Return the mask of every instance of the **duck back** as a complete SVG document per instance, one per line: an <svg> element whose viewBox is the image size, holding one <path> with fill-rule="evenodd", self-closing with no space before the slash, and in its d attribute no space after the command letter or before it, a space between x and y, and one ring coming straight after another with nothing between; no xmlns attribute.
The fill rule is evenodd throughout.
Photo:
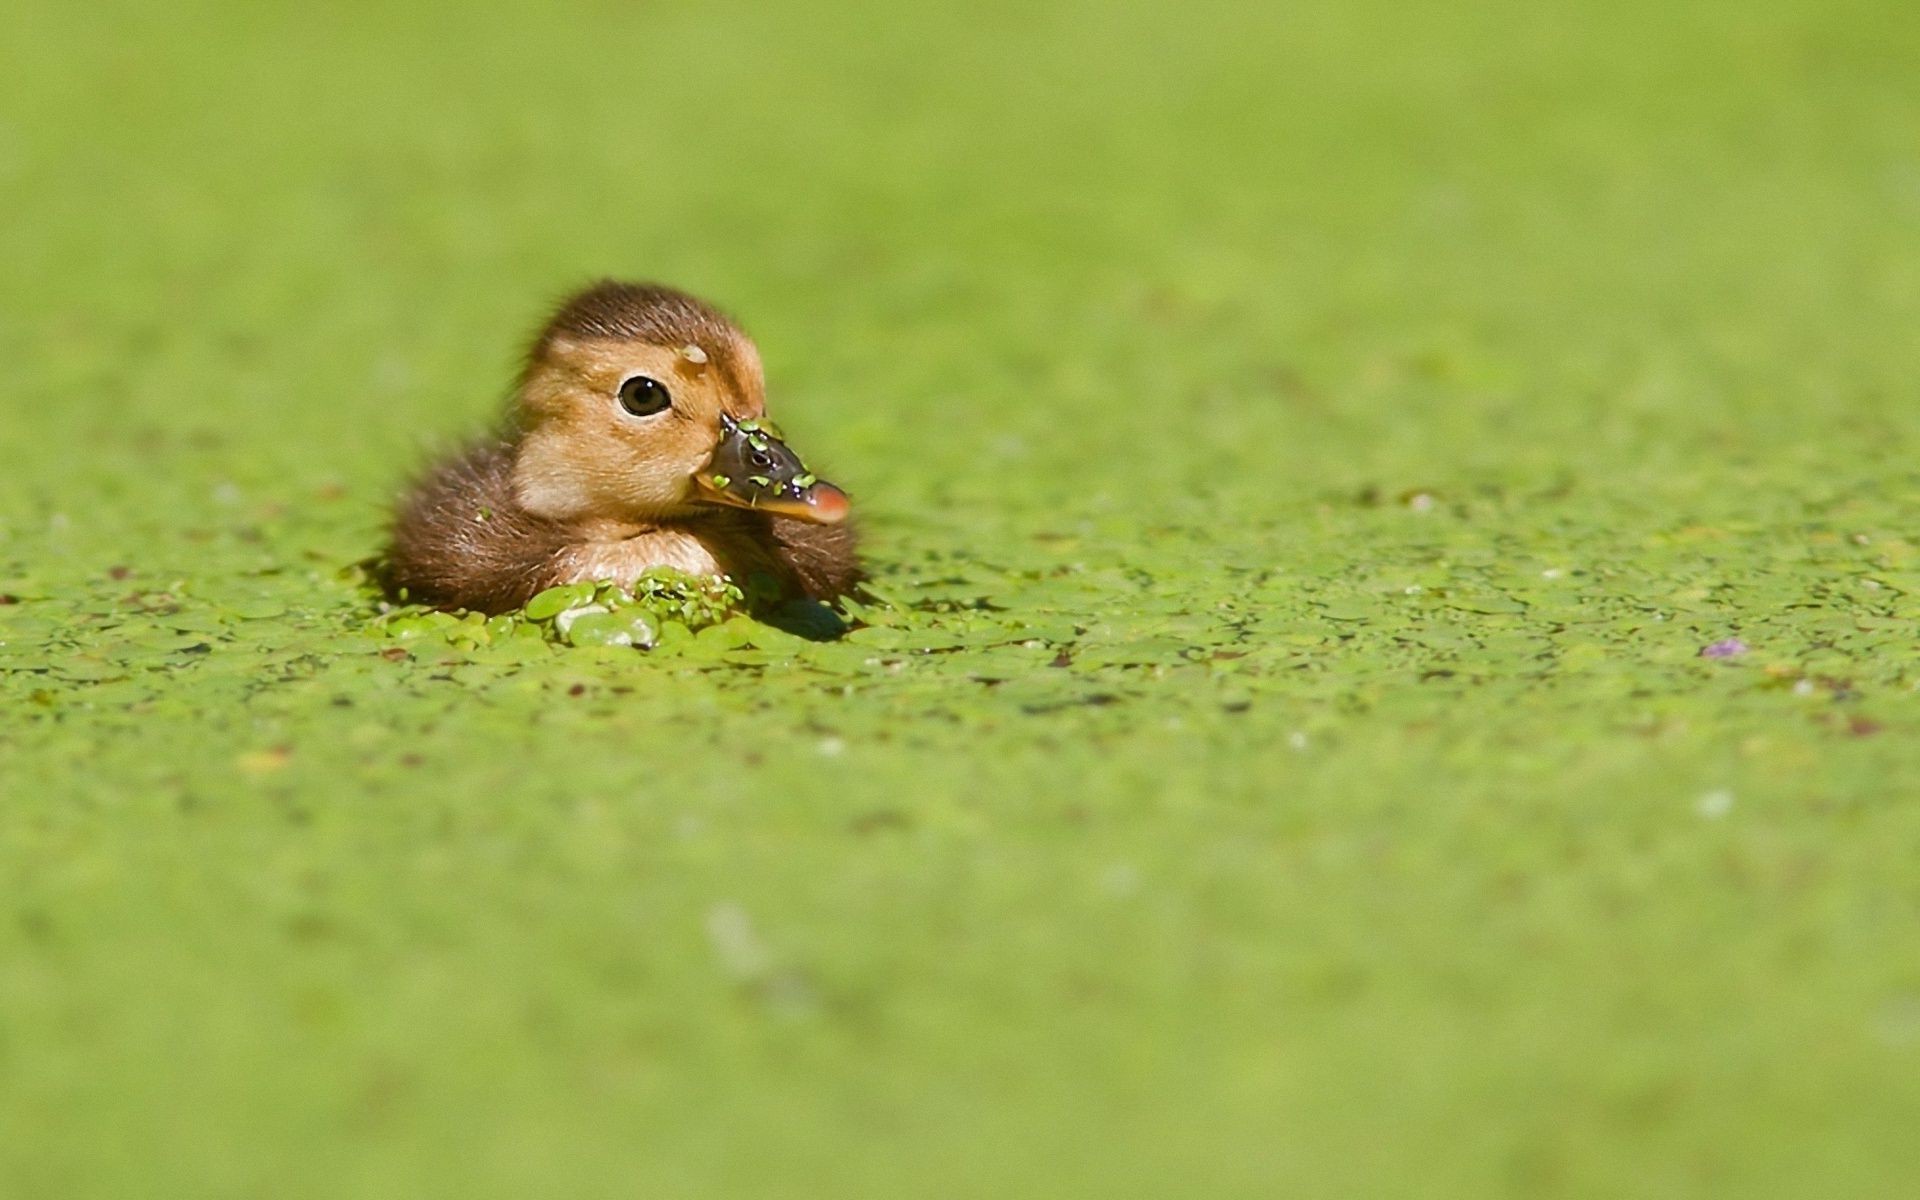
<svg viewBox="0 0 1920 1200"><path fill-rule="evenodd" d="M516 609L555 580L558 559L570 540L562 524L524 511L513 496L511 446L500 441L480 443L436 466L415 484L397 511L384 573L388 592L398 598L443 608L498 613Z"/></svg>

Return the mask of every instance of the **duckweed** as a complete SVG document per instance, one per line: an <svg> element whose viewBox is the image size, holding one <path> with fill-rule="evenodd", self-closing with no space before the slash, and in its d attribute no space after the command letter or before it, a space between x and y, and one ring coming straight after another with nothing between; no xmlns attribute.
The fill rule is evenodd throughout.
<svg viewBox="0 0 1920 1200"><path fill-rule="evenodd" d="M748 607L747 593L730 580L697 578L669 569L652 570L628 587L613 581L568 584L543 590L518 611L486 618L478 614L450 614L414 606L382 606L371 626L400 641L434 635L456 645L484 645L514 637L535 638L561 646L631 646L647 650L655 645L660 628L670 623L689 632L724 621Z"/></svg>
<svg viewBox="0 0 1920 1200"><path fill-rule="evenodd" d="M1920 489L1917 6L1874 0L1102 5L488 5L483 19L414 6L16 4L0 11L0 407L0 1195L11 1197L1221 1197L1903 1197L1920 1177L1920 1002L1914 848L1920 845ZM875 579L837 610L685 593L569 591L504 618L378 609L354 563L379 549L386 506L429 448L485 427L540 305L599 273L663 278L724 303L760 339L772 409L853 505ZM701 68L631 83L667 47Z"/></svg>

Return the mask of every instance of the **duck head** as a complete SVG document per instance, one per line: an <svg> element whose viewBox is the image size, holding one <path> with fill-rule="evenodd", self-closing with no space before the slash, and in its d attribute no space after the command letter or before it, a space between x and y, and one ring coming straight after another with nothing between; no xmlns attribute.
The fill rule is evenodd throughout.
<svg viewBox="0 0 1920 1200"><path fill-rule="evenodd" d="M730 319L689 295L661 287L604 282L566 300L533 343L515 395L513 487L518 502L531 513L559 520L631 525L698 520L726 507L750 509L801 521L832 525L846 519L849 503L844 491L812 475L766 417L763 368L755 345Z"/></svg>

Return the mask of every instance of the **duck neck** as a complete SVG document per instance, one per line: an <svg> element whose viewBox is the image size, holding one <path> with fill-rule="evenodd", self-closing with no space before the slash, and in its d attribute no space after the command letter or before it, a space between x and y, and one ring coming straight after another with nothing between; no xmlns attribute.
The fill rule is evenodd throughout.
<svg viewBox="0 0 1920 1200"><path fill-rule="evenodd" d="M752 572L771 568L773 558L755 535L751 522L729 519L732 514L720 513L691 520L658 520L642 522L601 519L581 521L572 528L575 539L566 556L568 574L577 579L610 579L629 581L650 569L665 567L696 575L731 575L742 579Z"/></svg>

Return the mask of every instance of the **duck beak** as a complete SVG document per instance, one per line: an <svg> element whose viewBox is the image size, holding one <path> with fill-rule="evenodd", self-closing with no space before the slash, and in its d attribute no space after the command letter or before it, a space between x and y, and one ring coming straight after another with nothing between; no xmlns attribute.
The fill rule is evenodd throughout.
<svg viewBox="0 0 1920 1200"><path fill-rule="evenodd" d="M850 503L844 491L808 472L799 457L785 445L766 422L739 421L722 414L722 438L707 466L694 476L695 498L701 502L756 510L783 517L821 524L837 524L847 517Z"/></svg>

